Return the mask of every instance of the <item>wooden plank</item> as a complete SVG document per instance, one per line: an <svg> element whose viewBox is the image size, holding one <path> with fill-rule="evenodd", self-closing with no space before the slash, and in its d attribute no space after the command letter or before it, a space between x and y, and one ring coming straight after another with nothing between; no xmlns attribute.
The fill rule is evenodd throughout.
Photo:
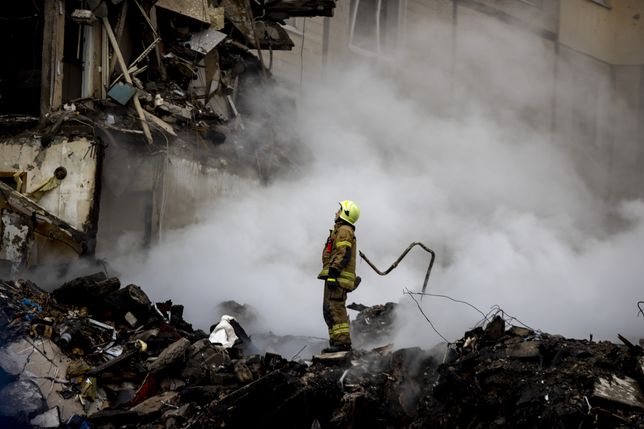
<svg viewBox="0 0 644 429"><path fill-rule="evenodd" d="M54 75L52 97L52 110L57 110L63 105L63 82L64 78L63 71L63 62L65 31L65 0L60 0L57 2L55 27L56 37L51 37L54 41L53 47L54 51L54 56L53 69Z"/></svg>
<svg viewBox="0 0 644 429"><path fill-rule="evenodd" d="M64 42L64 16L65 6L63 0L45 0L43 7L44 25L43 31L41 81L40 112L41 121L44 121L47 114L56 109L62 104L62 82L63 78L62 61Z"/></svg>
<svg viewBox="0 0 644 429"><path fill-rule="evenodd" d="M133 85L133 82L129 73L118 44L108 19L105 17L101 19L106 30L116 57L120 67L128 84ZM153 142L150 130L143 110L137 95L133 96L133 102L139 117L144 134L149 145Z"/></svg>
<svg viewBox="0 0 644 429"><path fill-rule="evenodd" d="M142 16L154 34L155 38L159 37L159 36L155 27L152 23L149 16L147 14L141 5L138 0L132 0L134 1Z"/></svg>
<svg viewBox="0 0 644 429"><path fill-rule="evenodd" d="M155 57L158 69L161 79L165 81L167 79L167 75L165 67L162 61L162 41L155 44ZM152 6L150 13L150 21L153 26L154 30L158 33L158 26L156 10L156 6Z"/></svg>
<svg viewBox="0 0 644 429"><path fill-rule="evenodd" d="M166 122L149 112L145 111L144 111L146 118L152 122L157 125L165 131L174 136L177 136L172 126Z"/></svg>
<svg viewBox="0 0 644 429"><path fill-rule="evenodd" d="M128 4L128 0L123 0L123 1L117 22L115 32L115 36L118 43L120 43L124 30L127 18ZM109 70L109 76L114 72L117 60L115 55L111 60Z"/></svg>

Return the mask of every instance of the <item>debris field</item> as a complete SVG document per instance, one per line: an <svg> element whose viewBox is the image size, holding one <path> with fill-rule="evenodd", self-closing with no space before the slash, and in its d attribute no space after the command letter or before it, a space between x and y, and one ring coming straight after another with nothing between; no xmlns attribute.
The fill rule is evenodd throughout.
<svg viewBox="0 0 644 429"><path fill-rule="evenodd" d="M571 339L506 324L501 314L468 332L453 344L436 346L428 350L417 348L394 349L390 343L396 303L370 307L360 306L353 333L357 345L381 341L383 346L365 350L315 355L310 359L286 358L275 353L260 351L233 314L220 315L208 334L183 319L183 307L170 301L153 303L139 286L122 284L101 272L71 280L49 293L27 280L0 281L0 427L131 428L241 428L264 427L305 428L635 428L644 426L644 358L641 347L624 340L622 344Z"/></svg>

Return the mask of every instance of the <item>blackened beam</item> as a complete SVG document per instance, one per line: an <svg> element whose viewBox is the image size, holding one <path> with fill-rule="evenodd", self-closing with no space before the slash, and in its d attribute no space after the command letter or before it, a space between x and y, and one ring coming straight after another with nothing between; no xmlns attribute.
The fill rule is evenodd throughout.
<svg viewBox="0 0 644 429"><path fill-rule="evenodd" d="M263 5L268 15L278 13L285 14L291 17L312 17L319 16L332 17L336 5L334 1L330 0L280 0L276 1L268 1Z"/></svg>
<svg viewBox="0 0 644 429"><path fill-rule="evenodd" d="M104 363L98 366L93 368L86 373L86 375L91 376L99 375L100 374L108 369L128 360L138 352L138 350L131 350L123 353L119 356Z"/></svg>

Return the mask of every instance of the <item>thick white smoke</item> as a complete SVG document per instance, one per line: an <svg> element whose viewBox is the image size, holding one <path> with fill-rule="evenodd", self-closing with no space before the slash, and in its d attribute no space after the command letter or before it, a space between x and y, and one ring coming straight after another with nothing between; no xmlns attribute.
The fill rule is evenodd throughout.
<svg viewBox="0 0 644 429"><path fill-rule="evenodd" d="M644 202L628 200L610 208L577 172L577 162L549 131L550 112L539 111L552 70L544 65L551 54L536 36L526 36L503 28L469 35L461 32L456 50L462 60L452 64L450 30L433 32L431 41L418 36L408 42L415 49L400 54L385 73L362 66L336 68L322 83L309 82L296 117L279 126L295 126L313 160L296 173L265 186L250 181L243 194L208 202L199 224L165 234L164 241L145 258L113 261L127 281L135 282L159 299L171 298L186 306L186 319L205 329L216 319L215 304L230 299L254 305L264 317L262 330L283 334L327 336L321 312L322 282L315 279L320 267L320 253L340 200L353 199L361 206L362 214L357 226L358 245L380 268L387 268L412 241L422 241L438 253L427 292L447 295L470 303L487 313L494 304L533 328L570 337L615 339L617 332L634 339L642 336L644 324L636 315L644 271L638 252L644 242ZM398 346L418 345L427 348L440 340L402 289L420 290L428 261L427 254L415 249L391 275L381 278L364 263L357 264L364 283L347 300L370 305L400 301ZM421 305L440 333L452 341L481 319L481 315L466 305L426 296ZM620 228L608 231L607 218L621 220Z"/></svg>

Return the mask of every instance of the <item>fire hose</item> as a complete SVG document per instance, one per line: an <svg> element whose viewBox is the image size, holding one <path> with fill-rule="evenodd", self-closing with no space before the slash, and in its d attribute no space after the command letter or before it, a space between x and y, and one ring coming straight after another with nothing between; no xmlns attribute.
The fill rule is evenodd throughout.
<svg viewBox="0 0 644 429"><path fill-rule="evenodd" d="M426 272L422 288L422 293L424 294L426 289L432 267L433 267L435 256L435 252L422 243L418 242L413 242L407 247L399 257L395 260L387 270L383 271L379 270L366 256L361 250L359 253L360 257L378 274L382 276L389 274L392 270L396 268L399 264L414 246L419 246L430 254L430 260L428 268ZM422 294L421 297L422 300Z"/></svg>

